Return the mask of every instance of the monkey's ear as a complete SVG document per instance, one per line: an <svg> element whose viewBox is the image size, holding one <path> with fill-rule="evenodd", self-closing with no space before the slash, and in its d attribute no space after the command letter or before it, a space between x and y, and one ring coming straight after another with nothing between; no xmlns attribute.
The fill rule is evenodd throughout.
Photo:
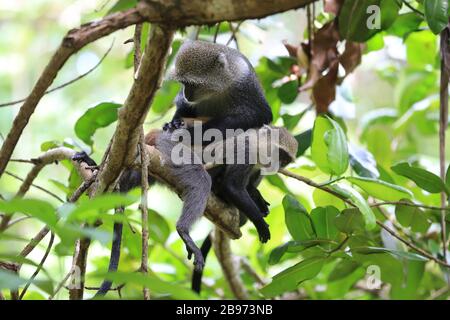
<svg viewBox="0 0 450 320"><path fill-rule="evenodd" d="M217 58L217 62L220 67L223 68L227 65L227 61L226 56L224 53L219 53L219 54Z"/></svg>

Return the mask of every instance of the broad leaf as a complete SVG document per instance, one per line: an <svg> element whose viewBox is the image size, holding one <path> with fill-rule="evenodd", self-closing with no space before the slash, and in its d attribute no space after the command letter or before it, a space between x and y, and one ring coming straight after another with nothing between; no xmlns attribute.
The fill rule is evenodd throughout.
<svg viewBox="0 0 450 320"><path fill-rule="evenodd" d="M398 221L402 226L407 227L411 227L411 230L415 232L425 233L429 229L431 222L427 218L426 213L420 209L416 207L398 204L395 210L396 217ZM404 202L409 201L407 200L403 200Z"/></svg>
<svg viewBox="0 0 450 320"><path fill-rule="evenodd" d="M294 240L301 241L317 238L313 228L311 218L306 210L294 197L290 195L286 195L283 200L283 206L285 213L285 220L287 228Z"/></svg>
<svg viewBox="0 0 450 320"><path fill-rule="evenodd" d="M364 231L365 227L364 219L359 209L355 208L349 208L351 209L346 209L342 211L340 215L336 217L335 222L336 227L341 231L347 234L352 234L356 232L360 232Z"/></svg>
<svg viewBox="0 0 450 320"><path fill-rule="evenodd" d="M345 195L349 199L353 202L360 211L364 218L366 230L372 230L376 225L376 220L375 215L365 199L354 189L347 185L340 184L332 186L333 189L338 192Z"/></svg>
<svg viewBox="0 0 450 320"><path fill-rule="evenodd" d="M319 169L325 173L339 176L346 171L349 163L348 150L345 134L337 122L327 117L320 116L316 118L313 131L312 146L311 154L313 160L319 168Z"/></svg>
<svg viewBox="0 0 450 320"><path fill-rule="evenodd" d="M285 83L278 89L278 96L283 103L286 104L290 104L294 102L297 97L299 92L298 89L299 84L297 80L293 80Z"/></svg>
<svg viewBox="0 0 450 320"><path fill-rule="evenodd" d="M449 10L448 0L424 0L424 11L426 20L430 28L434 34L438 34L447 26L448 22L448 8Z"/></svg>
<svg viewBox="0 0 450 320"><path fill-rule="evenodd" d="M117 111L121 106L120 104L112 103L101 103L87 110L77 121L74 129L77 136L79 138L88 145L92 146L93 144L92 136L94 135L97 129L106 127L117 120Z"/></svg>
<svg viewBox="0 0 450 320"><path fill-rule="evenodd" d="M274 276L272 282L266 286L261 289L261 293L267 298L276 296L283 293L287 291L292 291L296 289L298 285L307 280L314 278L321 270L326 259L327 258L321 257L311 257L289 268Z"/></svg>
<svg viewBox="0 0 450 320"><path fill-rule="evenodd" d="M398 12L400 8L397 1L389 0L358 0L356 1L345 1L339 15L339 32L344 39L359 42L364 42L380 31L388 29L394 22L398 16Z"/></svg>
<svg viewBox="0 0 450 320"><path fill-rule="evenodd" d="M335 219L339 214L339 210L332 206L325 207L320 207L313 209L311 213L311 217L316 234L319 239L327 239L334 240L338 237L339 232L335 224Z"/></svg>
<svg viewBox="0 0 450 320"><path fill-rule="evenodd" d="M328 281L331 282L339 280L344 278L348 276L361 266L359 263L353 260L349 259L343 259L338 263L328 277Z"/></svg>
<svg viewBox="0 0 450 320"><path fill-rule="evenodd" d="M296 141L297 139L298 144L297 157L299 157L303 155L306 151L307 149L311 147L312 141L312 131L311 129L295 136Z"/></svg>
<svg viewBox="0 0 450 320"><path fill-rule="evenodd" d="M30 199L14 198L8 201L0 201L0 212L11 214L18 212L30 215L40 220L44 223L51 228L55 227L57 222L56 211L52 205L47 202L40 200Z"/></svg>
<svg viewBox="0 0 450 320"><path fill-rule="evenodd" d="M350 143L349 146L349 156L350 164L352 168L359 176L363 177L374 178L379 178L380 174L377 168L377 164L373 155L368 151L362 148L356 146Z"/></svg>
<svg viewBox="0 0 450 320"><path fill-rule="evenodd" d="M424 169L416 167L412 167L409 163L404 162L396 165L391 168L394 172L407 178L415 182L417 186L431 193L438 193L446 191L446 187L443 181L436 175Z"/></svg>
<svg viewBox="0 0 450 320"><path fill-rule="evenodd" d="M346 179L352 183L356 185L375 198L386 201L397 201L404 198L412 198L412 193L408 190L402 187L388 183L384 181L380 180L367 178L362 178L350 177Z"/></svg>

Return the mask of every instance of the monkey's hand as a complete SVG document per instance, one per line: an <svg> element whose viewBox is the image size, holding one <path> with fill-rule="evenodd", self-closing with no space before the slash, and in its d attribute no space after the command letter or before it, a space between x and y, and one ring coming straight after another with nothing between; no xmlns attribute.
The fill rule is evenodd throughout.
<svg viewBox="0 0 450 320"><path fill-rule="evenodd" d="M182 128L185 124L182 118L176 118L172 120L172 121L165 124L164 123L163 130L166 131L171 131L171 132L177 129L178 129Z"/></svg>
<svg viewBox="0 0 450 320"><path fill-rule="evenodd" d="M77 162L79 163L83 162L87 164L90 168L88 169L91 169L93 171L97 169L98 169L98 167L95 161L88 156L86 152L82 151L83 152L79 152L75 153L72 157L72 160Z"/></svg>
<svg viewBox="0 0 450 320"><path fill-rule="evenodd" d="M194 256L194 268L196 272L201 272L203 269L205 263L203 255L190 236L188 232L185 228L177 226L177 231L184 243L185 243L186 249L188 253L188 257L189 261L192 257L193 254Z"/></svg>
<svg viewBox="0 0 450 320"><path fill-rule="evenodd" d="M258 231L259 239L262 243L266 243L271 237L270 233L269 226L263 219L262 222L257 224L255 224L257 231Z"/></svg>

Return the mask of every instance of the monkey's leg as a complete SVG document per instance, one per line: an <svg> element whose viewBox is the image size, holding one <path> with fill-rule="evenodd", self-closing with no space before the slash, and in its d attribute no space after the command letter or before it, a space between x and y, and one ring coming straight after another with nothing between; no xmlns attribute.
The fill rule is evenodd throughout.
<svg viewBox="0 0 450 320"><path fill-rule="evenodd" d="M270 205L262 196L258 189L257 188L260 183L262 179L262 177L260 173L260 170L256 170L251 176L249 182L247 186L247 190L250 196L255 203L258 207L260 211L263 215L265 217L269 214L269 210L268 206Z"/></svg>
<svg viewBox="0 0 450 320"><path fill-rule="evenodd" d="M170 170L178 180L184 191L183 197L183 204L182 213L177 222L176 229L184 243L188 252L188 259L191 259L192 255L194 255L194 267L196 271L201 271L204 266L204 258L202 252L196 245L189 234L192 225L203 215L211 189L211 179L207 172L204 170L202 165L183 165L181 166L172 166Z"/></svg>
<svg viewBox="0 0 450 320"><path fill-rule="evenodd" d="M266 243L270 238L270 231L267 224L264 220L262 215L258 207L250 196L246 188L248 183L248 178L243 182L243 176L249 176L249 172L252 168L252 165L231 165L227 167L222 187L224 192L230 203L234 205L252 221L256 228L261 242Z"/></svg>

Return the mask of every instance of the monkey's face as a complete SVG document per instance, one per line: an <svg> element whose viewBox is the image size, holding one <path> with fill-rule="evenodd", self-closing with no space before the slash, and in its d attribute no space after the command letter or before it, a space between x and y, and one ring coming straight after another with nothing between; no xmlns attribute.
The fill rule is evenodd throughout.
<svg viewBox="0 0 450 320"><path fill-rule="evenodd" d="M175 59L175 70L170 78L181 82L184 86L184 92L185 96L188 101L195 102L211 98L219 95L232 85L237 77L239 77L234 66L239 58L239 53L233 49L221 45L200 41L188 41L182 45Z"/></svg>

